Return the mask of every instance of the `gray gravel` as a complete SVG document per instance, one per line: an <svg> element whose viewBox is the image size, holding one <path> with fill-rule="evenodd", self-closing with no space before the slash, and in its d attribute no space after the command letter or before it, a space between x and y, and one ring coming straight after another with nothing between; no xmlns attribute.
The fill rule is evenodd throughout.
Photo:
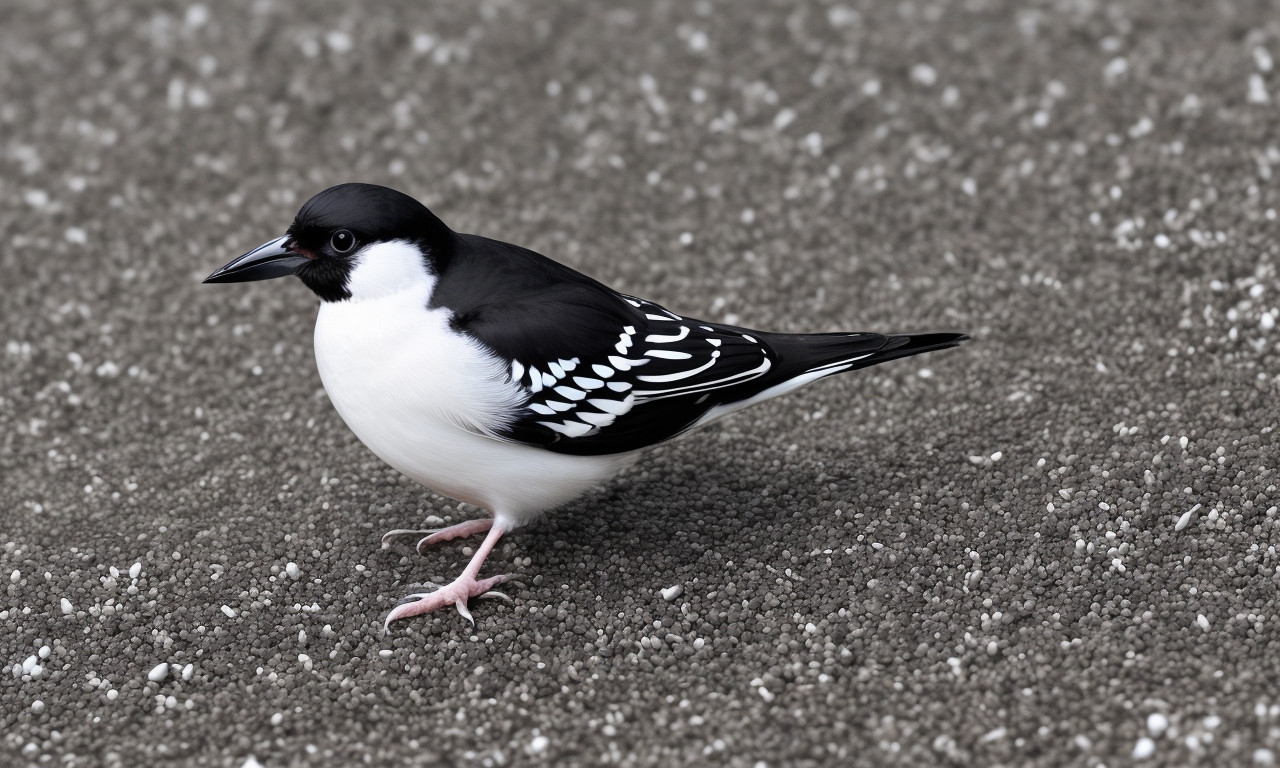
<svg viewBox="0 0 1280 768"><path fill-rule="evenodd" d="M513 2L149 4L8 0L0 12L0 232L0 765L764 765L1271 765L1280 751L1277 436L1277 194L1280 19L1266 3L923 2L542 4ZM420 197L456 228L522 243L685 314L779 330L967 330L966 347L824 382L657 451L616 483L505 539L485 571L515 574L514 603L478 602L475 628L448 612L379 632L383 615L413 584L455 576L471 551L456 542L426 553L378 549L383 530L477 515L403 481L362 448L327 404L311 359L314 299L301 285L200 286L211 269L278 233L309 194L348 179L390 184Z"/></svg>

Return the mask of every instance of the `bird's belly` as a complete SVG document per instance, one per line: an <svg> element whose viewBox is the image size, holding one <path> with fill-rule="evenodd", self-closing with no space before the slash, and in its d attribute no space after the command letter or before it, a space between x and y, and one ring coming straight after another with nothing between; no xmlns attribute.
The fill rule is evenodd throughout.
<svg viewBox="0 0 1280 768"><path fill-rule="evenodd" d="M410 478L444 495L488 508L514 526L570 500L615 474L629 459L625 455L592 457L568 456L487 436L502 426L502 415L517 405L521 393L507 378L502 364L474 343L450 330L446 310L425 311L426 296L409 296L362 302L325 303L321 307L315 331L315 353L320 376L333 405L350 428L376 455Z"/></svg>

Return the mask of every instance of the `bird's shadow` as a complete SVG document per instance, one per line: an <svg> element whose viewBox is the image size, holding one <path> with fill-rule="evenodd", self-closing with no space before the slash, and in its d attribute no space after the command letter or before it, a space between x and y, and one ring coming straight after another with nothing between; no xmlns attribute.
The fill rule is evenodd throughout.
<svg viewBox="0 0 1280 768"><path fill-rule="evenodd" d="M825 514L819 503L819 488L828 483L852 484L852 477L833 475L816 461L799 458L763 441L742 455L741 444L732 452L715 453L714 437L711 441L688 441L645 456L639 465L611 483L525 529L521 548L535 560L537 572L554 583L577 584L587 573L593 593L609 598L612 594L692 581L711 581L746 559L767 563L784 550L807 549ZM767 474L748 468L762 456L770 468Z"/></svg>

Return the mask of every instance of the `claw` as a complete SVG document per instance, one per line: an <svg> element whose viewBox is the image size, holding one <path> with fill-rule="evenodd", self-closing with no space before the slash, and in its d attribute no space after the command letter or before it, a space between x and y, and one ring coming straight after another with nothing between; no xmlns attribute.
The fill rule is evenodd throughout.
<svg viewBox="0 0 1280 768"><path fill-rule="evenodd" d="M400 538L428 536L440 529L394 529L384 534L381 539L381 547L385 549L389 548L395 540Z"/></svg>
<svg viewBox="0 0 1280 768"><path fill-rule="evenodd" d="M484 593L474 596L478 599L501 599L507 602L513 602L513 599L508 595L502 592L495 590L491 590Z"/></svg>
<svg viewBox="0 0 1280 768"><path fill-rule="evenodd" d="M454 603L459 614L470 622L473 628L475 625L475 620L470 612L466 602L460 598Z"/></svg>

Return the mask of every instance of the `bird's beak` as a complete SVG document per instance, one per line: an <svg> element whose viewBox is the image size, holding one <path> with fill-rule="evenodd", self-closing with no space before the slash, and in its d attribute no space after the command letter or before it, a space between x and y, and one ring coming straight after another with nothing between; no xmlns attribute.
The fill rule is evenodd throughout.
<svg viewBox="0 0 1280 768"><path fill-rule="evenodd" d="M295 274L298 268L310 260L285 246L290 238L286 235L268 242L228 263L208 276L202 283L223 283L265 280Z"/></svg>

